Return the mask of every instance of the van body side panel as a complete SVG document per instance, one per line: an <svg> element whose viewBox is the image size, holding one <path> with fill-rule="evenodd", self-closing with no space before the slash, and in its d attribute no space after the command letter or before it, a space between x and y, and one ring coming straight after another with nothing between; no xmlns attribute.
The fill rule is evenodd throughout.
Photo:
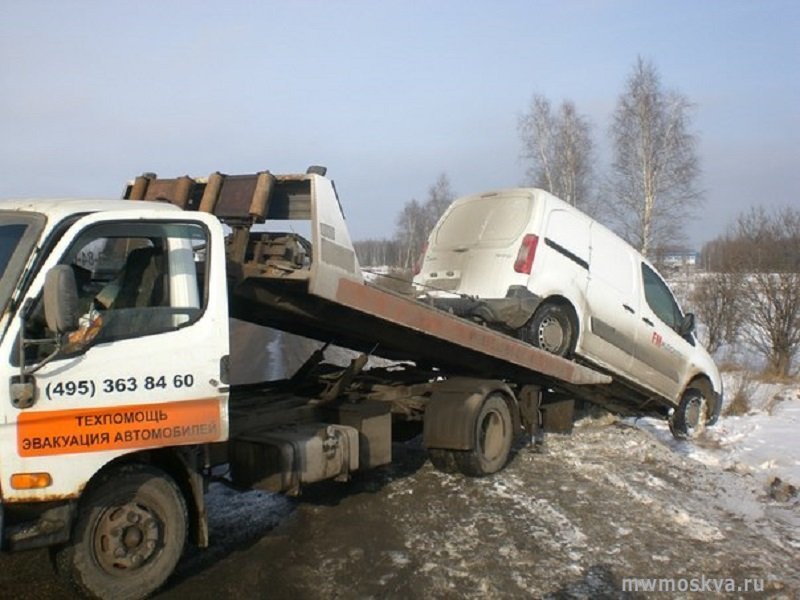
<svg viewBox="0 0 800 600"><path fill-rule="evenodd" d="M579 327L584 328L585 300L590 252L590 233L591 219L554 197L548 195L543 202L544 206L543 226L534 231L540 238L535 262L527 288L543 301L556 296L566 298L575 309L579 320Z"/></svg>
<svg viewBox="0 0 800 600"><path fill-rule="evenodd" d="M593 361L613 369L637 381L633 372L633 359L636 349L636 337L639 331L640 309L640 295L638 281L638 260L632 249L619 238L600 224L593 223L591 229L591 256L587 289L587 312L590 316L580 351Z"/></svg>
<svg viewBox="0 0 800 600"><path fill-rule="evenodd" d="M570 261L570 268L577 267L583 270L574 271L577 277L585 279L590 257L590 230L591 222L589 218L576 211L559 208L554 208L548 213L544 243L559 256Z"/></svg>

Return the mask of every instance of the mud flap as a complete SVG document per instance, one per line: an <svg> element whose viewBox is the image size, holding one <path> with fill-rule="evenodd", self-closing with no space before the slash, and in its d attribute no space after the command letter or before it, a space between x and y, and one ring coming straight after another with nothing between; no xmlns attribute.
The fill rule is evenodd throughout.
<svg viewBox="0 0 800 600"><path fill-rule="evenodd" d="M513 432L520 431L520 416L515 396L507 385L501 381L464 378L454 378L433 384L433 392L425 410L423 429L423 445L427 448L434 448L454 450L472 450L475 444L475 425L484 401L490 394L498 392L510 400L509 407L513 422Z"/></svg>
<svg viewBox="0 0 800 600"><path fill-rule="evenodd" d="M521 389L519 396L519 406L522 425L529 437L529 441L531 445L543 444L544 436L543 417L541 407L543 394L539 386L527 385Z"/></svg>

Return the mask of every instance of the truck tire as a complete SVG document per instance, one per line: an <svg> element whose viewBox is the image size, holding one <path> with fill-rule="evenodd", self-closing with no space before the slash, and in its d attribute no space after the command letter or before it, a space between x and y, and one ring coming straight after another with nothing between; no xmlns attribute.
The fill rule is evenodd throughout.
<svg viewBox="0 0 800 600"><path fill-rule="evenodd" d="M164 471L145 465L126 465L105 474L82 500L71 543L56 552L56 565L59 572L83 595L95 598L112 598L116 600L132 600L148 596L161 586L171 574L182 555L187 536L187 511L184 499L173 480Z"/></svg>
<svg viewBox="0 0 800 600"><path fill-rule="evenodd" d="M479 477L492 474L502 469L507 463L513 439L513 422L508 405L502 395L494 393L488 396L484 401L475 423L474 440L474 446L472 450L455 452L454 455L459 471L466 475Z"/></svg>
<svg viewBox="0 0 800 600"><path fill-rule="evenodd" d="M570 355L574 349L576 336L576 329L573 318L568 307L562 304L547 303L538 308L531 319L527 333L529 343L541 349L558 356L566 357Z"/></svg>
<svg viewBox="0 0 800 600"><path fill-rule="evenodd" d="M678 406L669 418L670 431L676 439L682 440L693 439L700 435L705 428L707 420L708 403L704 395L698 388L688 388L684 393Z"/></svg>

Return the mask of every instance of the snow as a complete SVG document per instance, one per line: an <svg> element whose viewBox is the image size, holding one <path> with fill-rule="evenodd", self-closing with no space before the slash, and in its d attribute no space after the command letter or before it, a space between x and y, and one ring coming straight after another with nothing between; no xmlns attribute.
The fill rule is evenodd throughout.
<svg viewBox="0 0 800 600"><path fill-rule="evenodd" d="M796 487L800 487L800 383L754 383L749 384L748 395L749 412L740 416L721 416L716 425L705 430L698 439L689 442L675 440L670 433L666 422L652 418L632 419L635 425L652 433L655 437L678 453L709 466L753 476L765 486L770 484L776 477ZM725 373L724 378L725 390L733 390L739 384L740 373Z"/></svg>

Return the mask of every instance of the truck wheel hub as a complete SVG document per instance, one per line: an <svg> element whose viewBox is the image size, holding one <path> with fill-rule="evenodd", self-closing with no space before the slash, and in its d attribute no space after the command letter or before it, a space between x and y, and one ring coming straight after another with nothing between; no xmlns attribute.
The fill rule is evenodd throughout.
<svg viewBox="0 0 800 600"><path fill-rule="evenodd" d="M146 507L136 503L130 503L123 506L108 509L99 522L96 530L94 547L98 562L107 572L120 574L121 571L138 568L147 563L156 553L161 535L161 528L158 520Z"/></svg>

